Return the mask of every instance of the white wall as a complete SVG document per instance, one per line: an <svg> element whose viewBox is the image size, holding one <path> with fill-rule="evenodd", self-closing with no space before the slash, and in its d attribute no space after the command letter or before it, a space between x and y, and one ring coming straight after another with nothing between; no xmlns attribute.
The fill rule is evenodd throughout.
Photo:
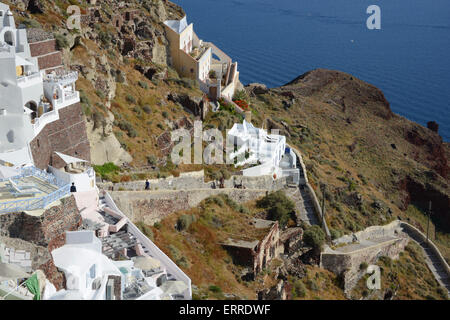
<svg viewBox="0 0 450 320"><path fill-rule="evenodd" d="M79 174L71 174L57 169L51 166L48 167L50 171L58 180L66 182L68 184L72 185L74 182L77 189L77 192L81 192L92 191L96 189L95 178L95 171L90 167L86 172Z"/></svg>

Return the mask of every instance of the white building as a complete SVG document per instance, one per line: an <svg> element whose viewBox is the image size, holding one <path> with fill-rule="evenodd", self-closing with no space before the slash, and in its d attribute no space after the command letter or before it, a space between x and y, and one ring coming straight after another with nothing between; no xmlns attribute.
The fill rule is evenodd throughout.
<svg viewBox="0 0 450 320"><path fill-rule="evenodd" d="M55 266L65 274L67 290L63 289L48 298L51 300L119 300L122 298L113 296L115 292L121 292L120 284L121 274L120 270L112 261L102 254L102 244L100 240L96 238L94 232L90 231L66 232L66 245L52 251L52 255ZM119 290L115 289L118 285Z"/></svg>
<svg viewBox="0 0 450 320"><path fill-rule="evenodd" d="M188 24L186 15L182 20L168 20L164 22L167 36L170 43L170 50L173 66L182 77L187 77L198 81L202 91L209 95L211 99L216 100L221 97L231 100L239 82L239 73L237 70L237 62L233 63L231 58L213 44L214 43L205 42L198 37L194 31L192 23Z"/></svg>
<svg viewBox="0 0 450 320"><path fill-rule="evenodd" d="M183 298L182 292L188 290L188 286L181 281L169 278L165 268L158 259L147 257L138 257L127 260L112 260L102 253L102 243L95 235L94 231L77 231L73 232L66 232L66 245L52 251L52 255L55 266L65 274L66 282L66 288L58 291L48 281L42 298L49 300L160 300L164 299L171 300L175 299L179 296ZM146 269L145 271L138 266Z"/></svg>
<svg viewBox="0 0 450 320"><path fill-rule="evenodd" d="M46 125L59 119L58 110L79 102L79 94L75 89L75 83L78 78L77 72L54 74L47 74L39 70L37 59L31 56L26 29L16 29L13 15L6 4L0 3L0 133L0 160L19 166L33 164L33 158L30 149L30 143L41 131Z"/></svg>
<svg viewBox="0 0 450 320"><path fill-rule="evenodd" d="M276 179L287 175L292 176L290 170L296 168L296 155L291 149L286 147L286 137L278 134L268 134L266 130L254 127L252 124L244 120L242 124L236 123L227 134L227 148L232 149L227 152L228 162L231 159L236 159L235 166L256 165L242 171L244 176L252 176L271 175ZM298 178L294 178L294 182L297 182Z"/></svg>

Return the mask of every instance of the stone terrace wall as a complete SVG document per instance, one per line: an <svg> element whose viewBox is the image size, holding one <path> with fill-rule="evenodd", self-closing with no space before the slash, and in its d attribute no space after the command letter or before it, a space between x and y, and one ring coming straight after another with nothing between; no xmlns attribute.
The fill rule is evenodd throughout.
<svg viewBox="0 0 450 320"><path fill-rule="evenodd" d="M73 231L78 230L82 223L81 216L78 211L74 197L70 196L61 200L61 204L48 209L40 216L32 216L25 213L12 213L0 215L0 236L4 236L12 238L19 238L25 241L33 243L40 246L48 247L50 251L65 244L65 231Z"/></svg>
<svg viewBox="0 0 450 320"><path fill-rule="evenodd" d="M349 253L331 253L323 252L321 255L321 259L320 266L333 272L338 275L344 273L344 279L345 283L344 290L346 292L350 291L357 283L361 277L365 274L366 270L360 270L360 266L362 263L375 264L380 256L386 256L392 259L397 259L399 255L404 249L409 242L409 238L398 238L383 243Z"/></svg>
<svg viewBox="0 0 450 320"><path fill-rule="evenodd" d="M204 170L195 172L181 173L179 178L171 176L166 178L156 179L149 180L151 190L179 190L202 189L212 189L213 182L204 183ZM248 177L240 175L236 175L224 181L225 188L234 188L235 184L239 185L242 184L247 189L262 189L270 191L274 191L282 189L286 184L286 178L280 178L276 180L273 180L272 176ZM144 190L145 184L145 180L136 181L116 183L114 184L110 182L106 183L98 183L99 188L116 191L137 191Z"/></svg>
<svg viewBox="0 0 450 320"><path fill-rule="evenodd" d="M111 196L121 211L129 217L133 221L142 221L148 224L153 224L159 221L169 214L179 211L186 210L197 206L200 202L209 197L221 194L226 194L232 199L238 203L244 203L264 196L267 192L266 190L244 189L192 189L188 191L181 190L151 191L116 191L110 192Z"/></svg>
<svg viewBox="0 0 450 320"><path fill-rule="evenodd" d="M59 157L52 157L56 151L85 160L90 161L90 146L86 131L86 125L84 120L80 103L75 104L59 110L59 115L60 119L56 121L46 125L40 133L30 144L34 161L36 166L41 169L46 169L49 164L59 169L65 165Z"/></svg>
<svg viewBox="0 0 450 320"><path fill-rule="evenodd" d="M333 241L333 245L345 244L349 244L355 241L368 240L375 238L379 238L389 236L399 236L402 232L402 221L397 220L383 226L372 226L367 228L363 230L349 235L345 235L340 238Z"/></svg>

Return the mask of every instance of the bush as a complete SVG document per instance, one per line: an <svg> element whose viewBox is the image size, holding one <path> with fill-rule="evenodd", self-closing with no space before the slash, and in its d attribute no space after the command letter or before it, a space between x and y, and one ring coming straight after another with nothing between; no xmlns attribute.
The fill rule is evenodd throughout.
<svg viewBox="0 0 450 320"><path fill-rule="evenodd" d="M169 116L168 112L167 111L163 111L162 114L164 118L168 118Z"/></svg>
<svg viewBox="0 0 450 320"><path fill-rule="evenodd" d="M107 177L105 176L112 173L116 173L120 171L120 169L118 166L111 162L107 163L106 163L100 166L99 165L95 165L93 166L96 173L100 175L103 178Z"/></svg>
<svg viewBox="0 0 450 320"><path fill-rule="evenodd" d="M55 38L58 49L61 50L69 47L69 44L66 37L62 36L64 35L57 34L56 36L55 34Z"/></svg>
<svg viewBox="0 0 450 320"><path fill-rule="evenodd" d="M281 191L277 191L268 195L257 201L257 206L261 208L265 208L268 213L268 219L275 220L279 221L281 226L283 227L286 225L290 218L295 212L295 204Z"/></svg>
<svg viewBox="0 0 450 320"><path fill-rule="evenodd" d="M152 111L149 105L144 105L142 109L143 109L143 110L146 114L150 114Z"/></svg>
<svg viewBox="0 0 450 320"><path fill-rule="evenodd" d="M306 244L312 247L317 251L321 251L323 246L325 242L325 234L321 227L317 225L313 225L306 229L304 233L303 240Z"/></svg>
<svg viewBox="0 0 450 320"><path fill-rule="evenodd" d="M155 239L154 238L153 232L150 227L143 222L141 221L140 221L136 223L136 225L140 230L143 234L151 240Z"/></svg>
<svg viewBox="0 0 450 320"><path fill-rule="evenodd" d="M129 94L126 96L126 101L130 103L136 104L136 100L135 97Z"/></svg>
<svg viewBox="0 0 450 320"><path fill-rule="evenodd" d="M157 163L157 159L154 155L150 155L146 157L147 159L147 163L150 165L155 165Z"/></svg>
<svg viewBox="0 0 450 320"><path fill-rule="evenodd" d="M194 215L183 215L179 217L177 221L176 227L178 231L182 231L188 229L189 227L196 219Z"/></svg>
<svg viewBox="0 0 450 320"><path fill-rule="evenodd" d="M240 90L235 93L233 97L233 101L236 100L247 100L248 98L248 96L245 90Z"/></svg>
<svg viewBox="0 0 450 320"><path fill-rule="evenodd" d="M211 285L210 287L209 285L209 290L212 292L217 293L221 293L222 291L220 287L215 285Z"/></svg>
<svg viewBox="0 0 450 320"><path fill-rule="evenodd" d="M144 89L148 89L148 84L146 82L142 81L138 81L139 86Z"/></svg>
<svg viewBox="0 0 450 320"><path fill-rule="evenodd" d="M368 268L368 264L365 262L364 262L360 264L359 269L362 270L366 270Z"/></svg>
<svg viewBox="0 0 450 320"><path fill-rule="evenodd" d="M299 280L299 279L295 281L293 285L293 296L296 297L305 297L306 295L306 288L304 284L301 280Z"/></svg>
<svg viewBox="0 0 450 320"><path fill-rule="evenodd" d="M121 130L126 131L129 137L133 138L137 136L137 132L136 131L130 123L124 120L121 120L117 125Z"/></svg>

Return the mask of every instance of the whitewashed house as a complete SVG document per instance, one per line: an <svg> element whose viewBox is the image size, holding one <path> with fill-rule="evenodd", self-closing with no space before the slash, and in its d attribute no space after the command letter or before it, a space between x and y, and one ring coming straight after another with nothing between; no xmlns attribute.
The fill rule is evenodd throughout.
<svg viewBox="0 0 450 320"><path fill-rule="evenodd" d="M231 100L239 83L239 73L237 70L237 62L232 63L232 59L212 43L201 40L194 31L193 24L188 24L186 15L182 20L168 20L164 22L167 37L169 41L172 64L177 71L182 77L186 77L197 80L202 91L208 95L211 99L216 100L222 97Z"/></svg>
<svg viewBox="0 0 450 320"><path fill-rule="evenodd" d="M26 29L16 29L14 18L7 5L0 3L0 131L0 159L18 166L33 164L33 159L29 144L42 130L46 125L59 119L58 110L79 102L79 93L75 88L75 83L78 78L77 72L67 72L46 74L39 70L37 58L31 57L30 46L28 42Z"/></svg>
<svg viewBox="0 0 450 320"><path fill-rule="evenodd" d="M296 169L296 155L286 144L286 137L278 134L268 134L266 130L254 127L252 124L244 120L242 124L236 123L227 134L227 161L231 162L231 159L236 159L235 166L255 165L243 170L243 176L253 176L272 175L275 179L288 175L292 175L290 169ZM294 182L297 182L298 178L294 177Z"/></svg>
<svg viewBox="0 0 450 320"><path fill-rule="evenodd" d="M102 244L92 231L80 231L76 232L66 232L66 245L52 251L52 255L55 266L65 274L67 289L60 290L48 298L50 300L120 300L121 296L115 297L116 292L122 293L121 284L121 273L119 269L112 261L102 254Z"/></svg>

